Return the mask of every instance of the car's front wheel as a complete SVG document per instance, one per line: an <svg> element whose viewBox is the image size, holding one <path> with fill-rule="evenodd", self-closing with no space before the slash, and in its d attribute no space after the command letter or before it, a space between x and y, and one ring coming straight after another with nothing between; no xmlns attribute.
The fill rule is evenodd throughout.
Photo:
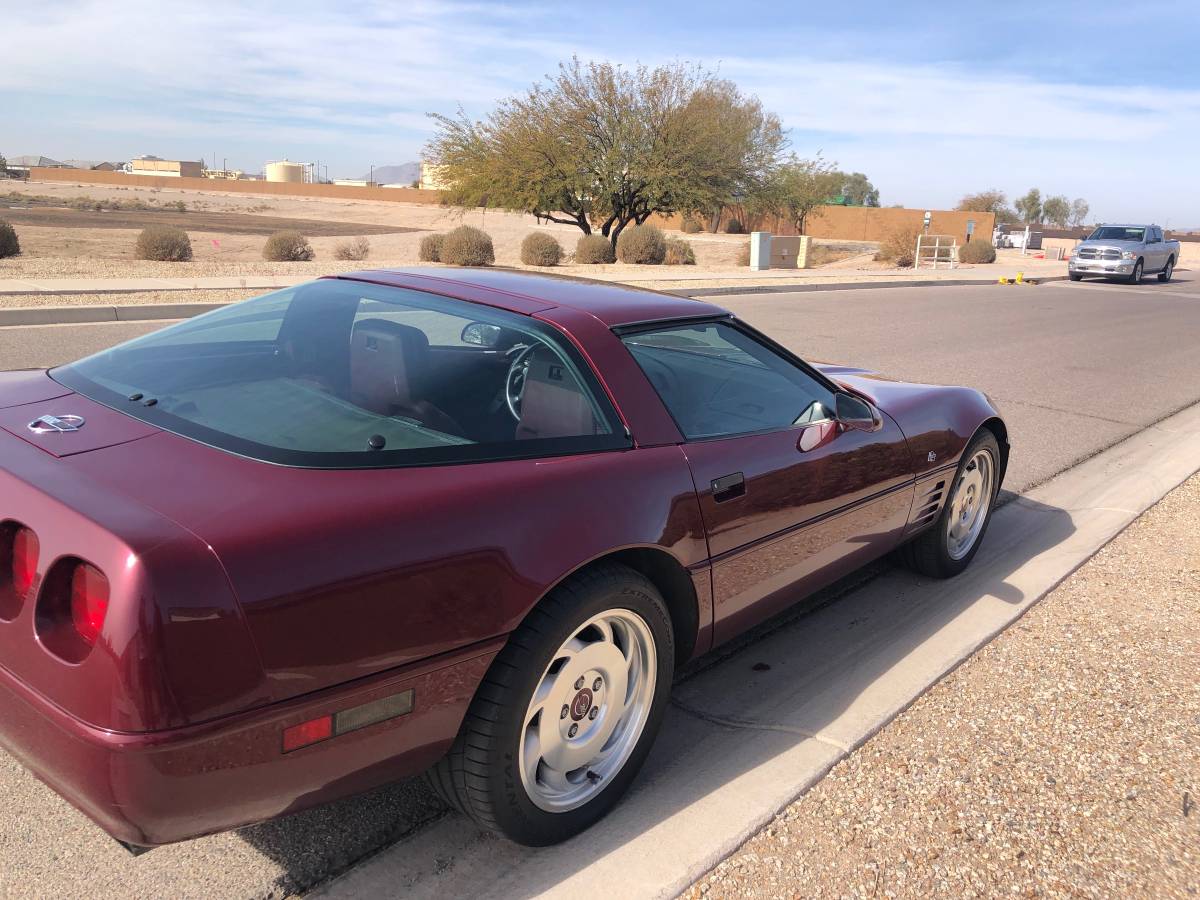
<svg viewBox="0 0 1200 900"><path fill-rule="evenodd" d="M991 430L983 429L972 440L963 455L948 497L936 524L902 547L899 552L900 561L922 574L940 578L952 577L965 570L978 550L989 523L999 485L999 445Z"/></svg>
<svg viewBox="0 0 1200 900"><path fill-rule="evenodd" d="M1130 284L1139 284L1143 281L1144 267L1143 260L1138 259L1131 274L1128 279Z"/></svg>
<svg viewBox="0 0 1200 900"><path fill-rule="evenodd" d="M445 800L480 824L524 845L541 846L560 842L590 827L613 807L636 776L652 744L668 702L674 661L674 643L670 615L655 585L638 573L619 564L602 564L570 578L548 595L517 629L491 666L472 703L450 754L429 772L429 781Z"/></svg>

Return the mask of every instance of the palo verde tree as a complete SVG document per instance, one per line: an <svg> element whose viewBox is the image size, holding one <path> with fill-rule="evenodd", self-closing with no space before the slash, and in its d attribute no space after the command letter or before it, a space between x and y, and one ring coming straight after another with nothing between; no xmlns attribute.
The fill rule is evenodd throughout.
<svg viewBox="0 0 1200 900"><path fill-rule="evenodd" d="M587 235L597 231L615 244L626 225L644 223L652 213L709 211L742 197L756 195L770 178L786 142L777 116L765 112L756 98L745 96L732 84L699 67L685 64L628 69L608 63L571 61L560 65L558 74L521 95L504 99L484 121L471 121L462 111L454 118L432 113L439 130L425 150L425 160L436 167L449 187L447 199L452 205L494 207L531 213L549 221L574 225Z"/></svg>
<svg viewBox="0 0 1200 900"><path fill-rule="evenodd" d="M1026 194L1015 201L1016 210L1022 221L1028 224L1040 224L1044 219L1044 213L1042 196L1039 188L1031 188Z"/></svg>
<svg viewBox="0 0 1200 900"><path fill-rule="evenodd" d="M772 170L756 192L752 193L746 202L747 210L757 214L772 214L791 224L799 234L804 234L809 217L815 209L829 203L841 190L846 176L819 155L814 159L802 159L792 155Z"/></svg>
<svg viewBox="0 0 1200 900"><path fill-rule="evenodd" d="M1017 213L1007 205L1007 198L1005 193L996 189L990 189L974 194L963 195L955 209L962 211L989 212L994 214L997 223L1006 223L1018 221Z"/></svg>
<svg viewBox="0 0 1200 900"><path fill-rule="evenodd" d="M1071 205L1067 198L1061 195L1055 195L1046 198L1043 204L1043 216L1046 221L1058 228L1068 228L1071 212Z"/></svg>

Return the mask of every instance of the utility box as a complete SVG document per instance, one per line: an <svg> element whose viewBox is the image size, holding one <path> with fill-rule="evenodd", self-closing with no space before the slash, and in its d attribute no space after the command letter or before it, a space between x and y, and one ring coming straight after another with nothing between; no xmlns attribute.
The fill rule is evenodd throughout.
<svg viewBox="0 0 1200 900"><path fill-rule="evenodd" d="M797 236L772 236L770 262L771 268L790 269L801 268L805 267L805 260L809 238Z"/></svg>
<svg viewBox="0 0 1200 900"><path fill-rule="evenodd" d="M772 234L768 232L753 232L750 236L750 269L754 271L761 271L771 268L772 258Z"/></svg>

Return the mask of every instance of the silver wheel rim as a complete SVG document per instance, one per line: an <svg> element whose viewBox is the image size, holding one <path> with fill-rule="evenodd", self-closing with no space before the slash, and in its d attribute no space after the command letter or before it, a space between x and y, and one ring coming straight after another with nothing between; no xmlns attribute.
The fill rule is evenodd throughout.
<svg viewBox="0 0 1200 900"><path fill-rule="evenodd" d="M611 609L592 617L575 629L553 656L537 684L523 720L518 761L522 784L530 800L540 809L560 813L583 806L602 791L629 759L642 733L652 705L657 669L654 638L643 618L628 609Z"/></svg>
<svg viewBox="0 0 1200 900"><path fill-rule="evenodd" d="M986 522L992 499L994 465L991 453L984 448L976 452L961 472L950 502L949 521L946 537L948 555L955 560L963 559L975 544Z"/></svg>

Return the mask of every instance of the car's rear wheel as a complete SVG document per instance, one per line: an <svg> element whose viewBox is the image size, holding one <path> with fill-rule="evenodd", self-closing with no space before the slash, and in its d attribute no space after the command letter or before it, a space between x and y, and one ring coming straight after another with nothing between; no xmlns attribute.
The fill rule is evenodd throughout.
<svg viewBox="0 0 1200 900"><path fill-rule="evenodd" d="M1144 269L1144 265L1143 260L1138 259L1128 280L1130 284L1140 284L1143 279Z"/></svg>
<svg viewBox="0 0 1200 900"><path fill-rule="evenodd" d="M1158 273L1158 280L1165 283L1170 281L1172 277L1175 263L1173 257L1168 259L1167 263L1162 272Z"/></svg>
<svg viewBox="0 0 1200 900"><path fill-rule="evenodd" d="M588 828L607 813L631 784L652 744L668 702L674 659L673 633L669 613L656 587L639 573L618 564L601 564L567 580L546 597L518 628L494 662L472 703L450 754L429 772L429 781L445 800L480 824L522 844L539 846L560 842Z"/></svg>
<svg viewBox="0 0 1200 900"><path fill-rule="evenodd" d="M999 446L993 432L984 428L977 434L964 453L955 477L952 488L936 524L900 549L901 562L926 575L939 578L953 577L967 568L978 550L989 523L999 485Z"/></svg>

